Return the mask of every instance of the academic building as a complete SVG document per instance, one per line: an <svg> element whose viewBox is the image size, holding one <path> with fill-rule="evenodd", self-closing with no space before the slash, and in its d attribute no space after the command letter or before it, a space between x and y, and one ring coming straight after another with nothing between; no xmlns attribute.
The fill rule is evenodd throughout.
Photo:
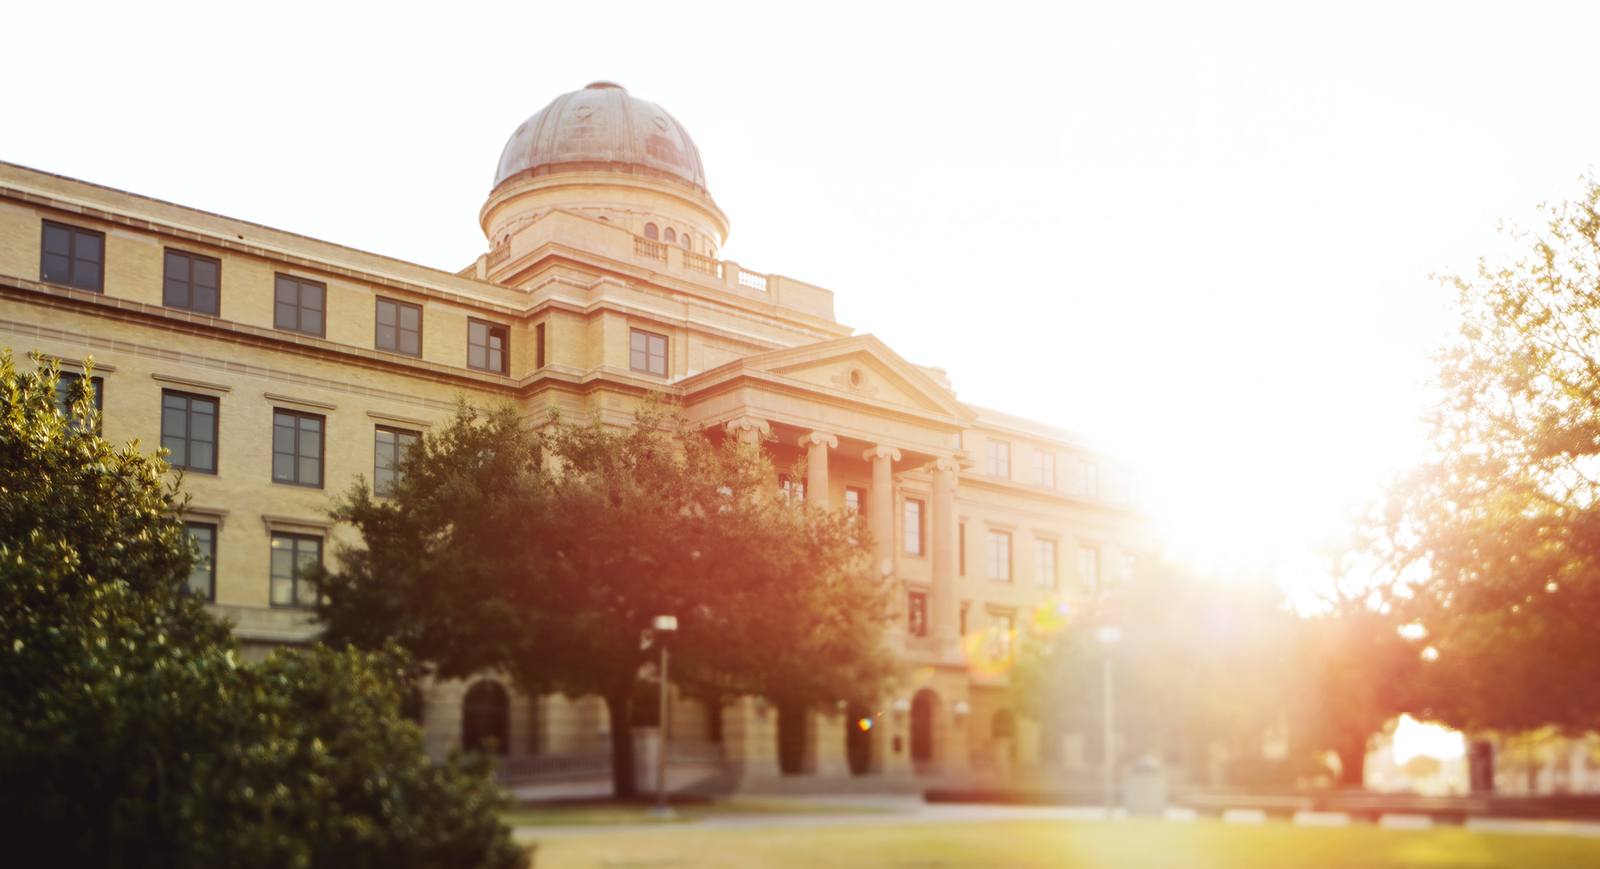
<svg viewBox="0 0 1600 869"><path fill-rule="evenodd" d="M888 639L907 662L908 682L873 709L836 709L785 722L762 698L728 698L716 705L678 696L671 709L673 758L734 782L775 779L781 772L820 777L978 777L1044 761L1070 768L1094 762L1095 733L1048 732L1012 711L1005 664L1019 625L1128 578L1133 558L1152 545L1127 472L1072 433L959 401L944 370L907 361L878 339L835 321L832 291L718 257L731 225L712 197L697 147L667 110L603 81L556 98L510 134L480 214L486 251L453 273L11 164L0 163L0 346L57 359L70 377L89 356L106 438L167 449L192 500L184 519L205 557L190 581L252 654L316 638L315 593L301 575L354 533L327 521L328 506L361 475L383 493L407 447L452 416L456 402L512 402L533 422L558 409L564 418L626 425L642 397L663 392L711 434L761 445L781 472L772 484L811 502L860 511L874 535L877 559L904 604ZM604 773L611 726L598 698L527 697L494 673L426 686L421 714L431 753L490 746L528 776ZM1062 372L1034 372L1042 391Z"/></svg>

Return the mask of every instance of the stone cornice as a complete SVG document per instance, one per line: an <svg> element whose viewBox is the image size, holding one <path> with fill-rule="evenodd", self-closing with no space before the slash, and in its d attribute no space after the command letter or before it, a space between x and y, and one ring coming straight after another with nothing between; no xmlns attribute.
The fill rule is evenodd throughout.
<svg viewBox="0 0 1600 869"><path fill-rule="evenodd" d="M430 285L396 275L365 269L277 246L249 242L202 228L121 213L104 205L10 185L0 184L0 197L91 218L103 222L145 231L172 239L183 240L361 282L396 288L425 296L469 305L514 317L521 309L508 302L460 290ZM341 248L336 244L156 200L149 201L274 233ZM439 277L446 280L472 280L450 272L438 271ZM518 292L491 284L484 284L484 292ZM425 266L394 259L397 264L412 268L434 271ZM344 248L357 254L376 257L382 256L351 248ZM138 195L115 191L122 194L146 200ZM66 179L74 183L88 184L74 179Z"/></svg>

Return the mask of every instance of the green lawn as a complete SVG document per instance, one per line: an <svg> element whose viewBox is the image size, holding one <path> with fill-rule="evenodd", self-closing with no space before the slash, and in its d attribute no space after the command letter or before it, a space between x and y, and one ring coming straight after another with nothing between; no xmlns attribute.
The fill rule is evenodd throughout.
<svg viewBox="0 0 1600 869"><path fill-rule="evenodd" d="M888 814L893 810L818 802L786 800L772 801L740 798L699 804L674 805L672 817L661 818L651 815L651 806L609 803L526 806L503 813L502 819L512 827L613 825L626 824L672 824L697 821L715 817L801 814L810 816Z"/></svg>
<svg viewBox="0 0 1600 869"><path fill-rule="evenodd" d="M761 829L696 829L683 825L636 832L595 830L594 834L560 835L538 843L536 867L874 867L1071 867L1075 869L1352 869L1525 867L1529 869L1600 867L1600 840L1476 833L1457 828L1398 832L1365 826L1337 829L1296 827L1280 823L1255 827L1203 822L1126 821L1114 823L1027 821L896 824L886 820L884 825Z"/></svg>

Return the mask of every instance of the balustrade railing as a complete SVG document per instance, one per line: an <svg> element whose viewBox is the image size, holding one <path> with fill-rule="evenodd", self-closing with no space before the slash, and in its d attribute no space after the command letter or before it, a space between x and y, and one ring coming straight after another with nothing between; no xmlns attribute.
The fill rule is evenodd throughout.
<svg viewBox="0 0 1600 869"><path fill-rule="evenodd" d="M717 259L685 250L684 255L684 263L687 268L707 274L718 278L722 278L722 263Z"/></svg>
<svg viewBox="0 0 1600 869"><path fill-rule="evenodd" d="M664 243L639 236L634 236L635 253L639 256L666 261L667 257L667 248Z"/></svg>
<svg viewBox="0 0 1600 869"><path fill-rule="evenodd" d="M762 292L767 292L768 288L768 276L748 271L741 269L738 278L739 285Z"/></svg>

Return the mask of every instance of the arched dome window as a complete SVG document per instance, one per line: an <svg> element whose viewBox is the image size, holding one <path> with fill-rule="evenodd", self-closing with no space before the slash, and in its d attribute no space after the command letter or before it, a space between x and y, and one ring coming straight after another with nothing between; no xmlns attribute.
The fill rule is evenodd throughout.
<svg viewBox="0 0 1600 869"><path fill-rule="evenodd" d="M652 240L659 240L659 231L657 225L652 222L645 223L644 232L645 238Z"/></svg>
<svg viewBox="0 0 1600 869"><path fill-rule="evenodd" d="M663 239L666 243L677 243L677 235L674 229L669 226L665 231Z"/></svg>
<svg viewBox="0 0 1600 869"><path fill-rule="evenodd" d="M681 245L686 250L692 250L690 234L686 231L681 235Z"/></svg>
<svg viewBox="0 0 1600 869"><path fill-rule="evenodd" d="M462 711L462 736L463 748L470 752L475 751L503 756L507 754L509 746L509 698L505 689L496 682L481 679L469 687L463 700Z"/></svg>

